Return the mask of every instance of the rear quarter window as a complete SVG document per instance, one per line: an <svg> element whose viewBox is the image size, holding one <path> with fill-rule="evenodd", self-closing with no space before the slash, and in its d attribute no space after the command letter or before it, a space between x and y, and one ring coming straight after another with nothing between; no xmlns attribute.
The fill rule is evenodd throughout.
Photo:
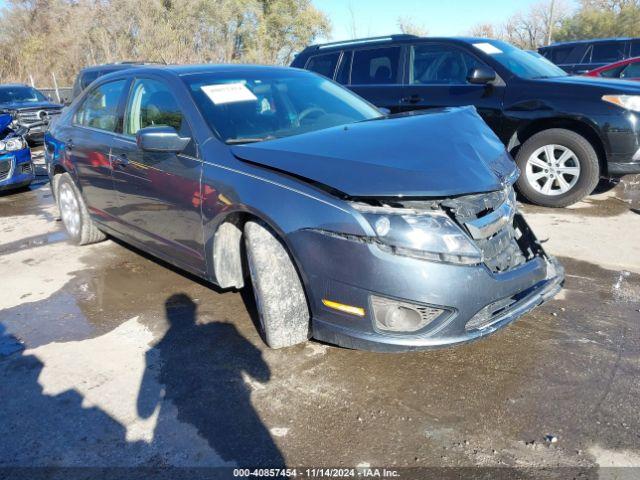
<svg viewBox="0 0 640 480"><path fill-rule="evenodd" d="M336 52L328 54L318 55L310 57L305 68L309 70L322 75L333 80L335 70L340 57L340 52Z"/></svg>

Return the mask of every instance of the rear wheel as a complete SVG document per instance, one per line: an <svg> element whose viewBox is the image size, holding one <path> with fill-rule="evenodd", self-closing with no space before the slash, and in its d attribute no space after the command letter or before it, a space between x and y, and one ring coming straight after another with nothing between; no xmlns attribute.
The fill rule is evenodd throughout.
<svg viewBox="0 0 640 480"><path fill-rule="evenodd" d="M519 192L530 202L547 207L564 207L579 201L594 190L598 183L600 175L600 169L597 154L588 140L573 131L562 129L549 129L536 134L526 141L517 153L516 161L522 173L517 184Z"/></svg>
<svg viewBox="0 0 640 480"><path fill-rule="evenodd" d="M306 341L310 336L309 328L310 316L303 286L289 253L273 232L263 223L249 220L244 228L247 257L262 333L267 344L272 348L282 348Z"/></svg>
<svg viewBox="0 0 640 480"><path fill-rule="evenodd" d="M77 187L68 173L63 173L55 184L56 186L56 197L62 221L72 241L79 245L84 245L99 242L107 237L97 227L90 217L85 203Z"/></svg>

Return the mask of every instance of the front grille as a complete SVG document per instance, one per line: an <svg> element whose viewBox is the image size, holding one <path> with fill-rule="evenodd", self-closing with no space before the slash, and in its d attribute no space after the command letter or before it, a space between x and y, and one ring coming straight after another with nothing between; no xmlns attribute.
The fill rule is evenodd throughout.
<svg viewBox="0 0 640 480"><path fill-rule="evenodd" d="M515 193L511 186L501 191L472 195L445 200L442 204L462 227L466 229L482 252L485 265L492 271L496 273L510 270L524 263L533 257L539 249L535 244L535 238L530 232L521 216L517 213Z"/></svg>
<svg viewBox="0 0 640 480"><path fill-rule="evenodd" d="M32 167L31 163L26 163L21 166L21 172L24 174L33 172L32 171Z"/></svg>
<svg viewBox="0 0 640 480"><path fill-rule="evenodd" d="M26 124L30 124L42 121L43 119L43 112L46 113L45 118L49 120L60 113L60 109L48 109L21 110L17 112L17 119L19 123Z"/></svg>
<svg viewBox="0 0 640 480"><path fill-rule="evenodd" d="M12 163L12 159L3 159L5 160L0 160L0 181L4 180L8 177L11 170Z"/></svg>

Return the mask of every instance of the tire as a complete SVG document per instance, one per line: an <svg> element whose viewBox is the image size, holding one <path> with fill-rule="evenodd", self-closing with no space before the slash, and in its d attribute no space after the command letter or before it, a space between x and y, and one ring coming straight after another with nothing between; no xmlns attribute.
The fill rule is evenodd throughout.
<svg viewBox="0 0 640 480"><path fill-rule="evenodd" d="M310 333L309 327L310 317L305 293L299 276L288 252L285 247L265 224L254 221L250 221L245 224L244 230L248 264L263 336L268 346L275 349L291 346L308 340Z"/></svg>
<svg viewBox="0 0 640 480"><path fill-rule="evenodd" d="M56 189L56 198L61 218L71 240L78 245L87 245L101 241L106 238L105 234L99 230L91 218L85 203L80 192L68 172L60 175L55 183Z"/></svg>
<svg viewBox="0 0 640 480"><path fill-rule="evenodd" d="M550 129L535 134L524 143L516 155L516 162L522 173L517 183L518 190L523 197L532 203L547 207L565 207L579 201L593 192L599 182L600 174L600 167L597 154L589 141L582 136L572 131L564 129ZM551 157L551 162L547 161Z"/></svg>

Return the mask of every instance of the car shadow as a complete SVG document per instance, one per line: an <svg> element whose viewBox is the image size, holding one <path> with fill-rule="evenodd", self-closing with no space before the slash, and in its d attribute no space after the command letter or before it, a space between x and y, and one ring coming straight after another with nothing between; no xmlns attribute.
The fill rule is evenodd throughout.
<svg viewBox="0 0 640 480"><path fill-rule="evenodd" d="M233 324L222 322L199 323L197 306L187 294L175 294L166 300L165 307L169 327L165 335L147 354L147 366L140 388L137 404L139 417L148 418L160 407L154 439L171 434L169 419L175 415L167 401L177 409L177 420L192 425L224 461L247 466L284 466L284 459L251 402L251 385L267 382L271 378L270 370L258 349L241 335ZM158 356L160 368L156 368Z"/></svg>

